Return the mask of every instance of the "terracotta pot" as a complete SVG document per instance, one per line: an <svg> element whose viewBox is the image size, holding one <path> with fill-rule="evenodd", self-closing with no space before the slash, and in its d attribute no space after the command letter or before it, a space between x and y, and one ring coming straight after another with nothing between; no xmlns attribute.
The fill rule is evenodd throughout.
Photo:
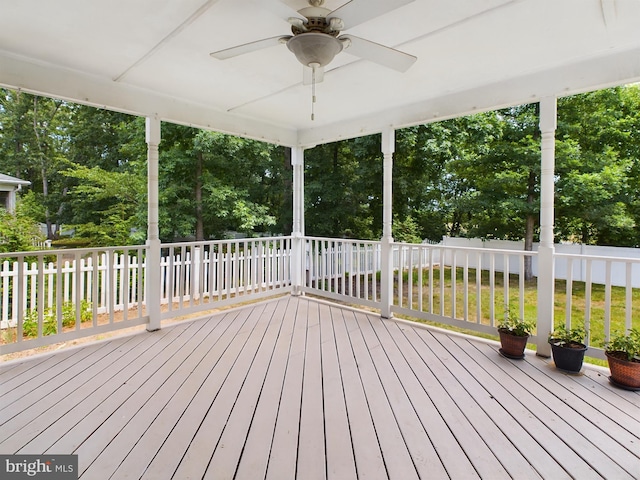
<svg viewBox="0 0 640 480"><path fill-rule="evenodd" d="M581 370L587 346L579 343L573 343L568 346L562 346L554 344L552 338L549 342L551 346L554 362L557 368L569 372L576 373Z"/></svg>
<svg viewBox="0 0 640 480"><path fill-rule="evenodd" d="M611 374L610 380L615 384L625 388L636 390L640 389L640 362L628 361L625 353L613 351L614 352L605 352L608 361Z"/></svg>
<svg viewBox="0 0 640 480"><path fill-rule="evenodd" d="M509 358L519 359L524 358L524 352L529 336L520 336L514 335L505 330L499 330L498 331L500 338L502 348L500 349L500 353Z"/></svg>

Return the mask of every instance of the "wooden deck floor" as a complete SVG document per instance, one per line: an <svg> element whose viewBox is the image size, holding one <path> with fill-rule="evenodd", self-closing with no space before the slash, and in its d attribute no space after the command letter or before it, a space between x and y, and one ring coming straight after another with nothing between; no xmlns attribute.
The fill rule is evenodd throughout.
<svg viewBox="0 0 640 480"><path fill-rule="evenodd" d="M0 366L0 453L77 453L82 479L134 478L342 479L547 478L640 478L640 394L611 387L604 372L585 368L584 375L570 376L556 371L549 363L530 354L523 362L501 358L495 344L426 329L404 322L382 321L378 316L303 297L285 297L216 314L207 318L21 361Z"/></svg>

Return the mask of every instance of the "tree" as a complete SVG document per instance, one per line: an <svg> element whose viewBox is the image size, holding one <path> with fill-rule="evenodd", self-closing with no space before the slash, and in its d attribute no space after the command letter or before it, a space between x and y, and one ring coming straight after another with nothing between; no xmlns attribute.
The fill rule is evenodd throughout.
<svg viewBox="0 0 640 480"><path fill-rule="evenodd" d="M0 153L7 163L7 169L17 176L30 180L34 191L44 206L43 212L44 216L38 220L46 224L48 238L53 239L58 237L58 216L61 211L61 203L66 191L60 171L66 168L67 162L64 156L64 127L68 122L68 106L65 102L14 91L2 89L0 93L1 100L0 113L0 123L2 127L2 144Z"/></svg>
<svg viewBox="0 0 640 480"><path fill-rule="evenodd" d="M146 208L146 185L144 177L135 173L108 171L96 166L91 168L80 165L76 165L63 173L69 177L74 179L78 182L69 193L69 197L78 197L84 206L92 205L90 218L82 223L67 226L73 228L77 237L88 239L93 246L127 245L133 243L142 244L146 237L145 218L141 218L139 214L142 208Z"/></svg>
<svg viewBox="0 0 640 480"><path fill-rule="evenodd" d="M331 236L368 239L379 238L381 234L382 188L382 167L379 135L321 145L305 152L305 201L307 210L305 214L307 234L315 236Z"/></svg>
<svg viewBox="0 0 640 480"><path fill-rule="evenodd" d="M212 238L223 238L226 232L235 230L248 234L275 225L274 205L278 200L270 205L265 199L269 194L270 184L281 185L284 166L281 149L259 142L213 132L201 131L176 125L164 125L160 165L161 236L166 239L183 238L192 236L197 240Z"/></svg>
<svg viewBox="0 0 640 480"><path fill-rule="evenodd" d="M43 236L36 221L30 215L23 202L18 200L16 207L15 213L11 213L4 209L0 208L0 252L16 252L34 250L34 244L42 240Z"/></svg>
<svg viewBox="0 0 640 480"><path fill-rule="evenodd" d="M556 217L557 233L560 238L590 244L629 246L637 246L640 205L637 188L640 170L640 88L636 85L630 85L560 99L557 138L557 185Z"/></svg>

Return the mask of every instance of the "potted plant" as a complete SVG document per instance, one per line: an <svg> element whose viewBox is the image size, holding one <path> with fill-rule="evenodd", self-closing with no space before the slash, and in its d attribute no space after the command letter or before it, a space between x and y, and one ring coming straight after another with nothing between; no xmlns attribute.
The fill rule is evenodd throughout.
<svg viewBox="0 0 640 480"><path fill-rule="evenodd" d="M615 334L605 348L605 354L608 361L611 374L610 379L611 383L622 388L633 390L640 390L640 329L631 329L625 334Z"/></svg>
<svg viewBox="0 0 640 480"><path fill-rule="evenodd" d="M525 357L524 352L528 339L536 325L532 322L527 321L507 311L505 313L504 320L497 325L497 329L500 337L501 347L499 351L504 357L515 359L521 359Z"/></svg>
<svg viewBox="0 0 640 480"><path fill-rule="evenodd" d="M558 369L572 373L576 373L581 370L585 354L587 347L584 342L586 337L586 333L583 327L579 326L570 329L560 327L550 334L548 341L551 346L553 359L555 364Z"/></svg>

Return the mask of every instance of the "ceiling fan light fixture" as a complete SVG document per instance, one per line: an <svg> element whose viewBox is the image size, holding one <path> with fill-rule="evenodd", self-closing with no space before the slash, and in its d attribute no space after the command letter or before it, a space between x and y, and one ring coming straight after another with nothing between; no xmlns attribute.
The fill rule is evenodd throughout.
<svg viewBox="0 0 640 480"><path fill-rule="evenodd" d="M335 37L327 34L315 32L309 32L296 35L289 39L286 46L294 53L299 62L306 66L311 66L313 65L323 67L330 63L333 59L343 48L343 43Z"/></svg>

